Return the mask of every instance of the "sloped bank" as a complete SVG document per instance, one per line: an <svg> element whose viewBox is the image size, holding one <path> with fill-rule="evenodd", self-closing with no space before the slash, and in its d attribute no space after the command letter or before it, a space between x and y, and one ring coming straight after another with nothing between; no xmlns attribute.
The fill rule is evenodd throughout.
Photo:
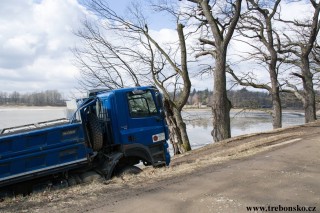
<svg viewBox="0 0 320 213"><path fill-rule="evenodd" d="M316 122L310 124L298 126L261 133L240 136L217 143L208 145L180 156L174 157L171 166L168 168L155 169L151 168L145 169L144 172L137 176L126 176L108 181L96 182L89 184L76 186L60 190L52 191L48 191L30 196L4 200L0 204L0 212L7 212L28 211L35 212L43 211L50 212L63 212L84 211L88 206L98 208L103 205L110 204L126 199L130 199L140 193L151 192L171 183L182 183L184 179L191 175L195 174L202 169L214 166L219 164L223 166L223 163L231 160L244 158L266 150L274 149L278 146L284 146L306 138L319 132L320 128L320 123Z"/></svg>

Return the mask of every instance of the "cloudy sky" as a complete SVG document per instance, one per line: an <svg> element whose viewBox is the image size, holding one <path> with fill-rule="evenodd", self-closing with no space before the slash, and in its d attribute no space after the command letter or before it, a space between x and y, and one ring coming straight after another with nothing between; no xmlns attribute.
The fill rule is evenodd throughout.
<svg viewBox="0 0 320 213"><path fill-rule="evenodd" d="M0 0L0 91L9 92L17 91L22 92L44 91L45 90L56 89L64 93L68 93L73 90L77 85L78 69L72 64L73 56L69 49L73 47L79 42L73 32L80 28L80 21L89 12L76 0ZM172 30L166 29L166 25L163 21L156 24L151 25L156 34L158 32L160 38L170 37ZM111 7L118 11L123 12L127 1L109 1ZM209 80L204 84L202 79L194 79L193 81L195 86L201 89L212 87ZM293 15L291 12L302 6L293 5L291 9L283 8L288 16Z"/></svg>
<svg viewBox="0 0 320 213"><path fill-rule="evenodd" d="M79 21L86 12L85 8L78 4L76 0L45 0L41 1L25 0L5 0L0 2L0 91L10 92L15 91L23 92L40 91L51 89L66 91L74 88L76 83L75 78L78 73L77 69L71 64L72 56L69 49L76 43L76 39L72 31L79 25Z"/></svg>

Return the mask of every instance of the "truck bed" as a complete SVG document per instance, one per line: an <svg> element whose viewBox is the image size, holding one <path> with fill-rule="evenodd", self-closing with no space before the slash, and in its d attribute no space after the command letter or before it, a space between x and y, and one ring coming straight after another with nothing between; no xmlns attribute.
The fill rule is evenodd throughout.
<svg viewBox="0 0 320 213"><path fill-rule="evenodd" d="M33 178L65 171L69 169L77 167L88 162L88 155L93 151L86 146L85 137L82 125L82 123L75 123L71 124L65 119L61 120L57 120L21 126L2 130L0 136L0 187Z"/></svg>

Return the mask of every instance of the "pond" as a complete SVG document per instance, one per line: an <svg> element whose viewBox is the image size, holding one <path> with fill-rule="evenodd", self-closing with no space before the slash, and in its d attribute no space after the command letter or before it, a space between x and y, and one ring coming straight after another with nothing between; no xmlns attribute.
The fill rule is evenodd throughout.
<svg viewBox="0 0 320 213"><path fill-rule="evenodd" d="M259 111L240 111L231 111L230 115L231 121L231 132L232 136L245 135L243 134L255 133L265 131L272 130L272 119L271 115L265 112ZM192 110L190 111L184 111L183 116L185 119L187 125L187 129L191 145L193 149L203 146L207 144L212 143L212 139L211 132L213 127L212 122L212 115L210 110ZM286 127L295 125L299 125L304 123L304 114L300 111L283 111L283 127Z"/></svg>
<svg viewBox="0 0 320 213"><path fill-rule="evenodd" d="M22 125L66 117L66 108L62 107L0 107L0 129L13 126ZM184 111L183 116L186 121L188 133L192 148L195 149L203 146L212 142L211 132L212 128L212 116L210 110L191 110L189 111ZM272 125L271 123L272 119L270 115L264 112L256 111L245 111L247 112L231 111L231 128L232 136L236 136L246 134L264 131L272 130ZM304 123L304 116L302 112L296 111L284 111L283 116L283 127L302 124Z"/></svg>

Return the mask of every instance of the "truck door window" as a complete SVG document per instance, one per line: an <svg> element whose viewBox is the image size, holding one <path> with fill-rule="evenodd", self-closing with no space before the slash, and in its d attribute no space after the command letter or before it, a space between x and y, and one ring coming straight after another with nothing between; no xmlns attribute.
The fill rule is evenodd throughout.
<svg viewBox="0 0 320 213"><path fill-rule="evenodd" d="M128 101L129 105L129 109L131 117L145 117L155 115L157 114L157 109L152 95L150 91L146 91L145 93L141 94L134 94L131 92L127 94Z"/></svg>

